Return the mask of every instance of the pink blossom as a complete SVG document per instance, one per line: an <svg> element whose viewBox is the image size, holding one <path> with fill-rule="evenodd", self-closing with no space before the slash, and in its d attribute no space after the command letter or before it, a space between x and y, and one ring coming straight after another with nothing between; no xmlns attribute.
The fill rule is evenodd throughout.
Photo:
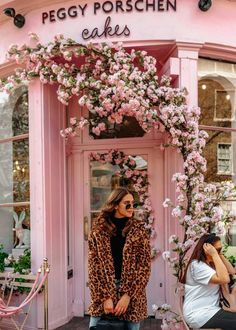
<svg viewBox="0 0 236 330"><path fill-rule="evenodd" d="M162 253L162 257L165 261L169 259L170 259L170 251L165 251Z"/></svg>
<svg viewBox="0 0 236 330"><path fill-rule="evenodd" d="M163 203L163 207L166 208L171 205L171 202L169 198L166 198L164 202Z"/></svg>

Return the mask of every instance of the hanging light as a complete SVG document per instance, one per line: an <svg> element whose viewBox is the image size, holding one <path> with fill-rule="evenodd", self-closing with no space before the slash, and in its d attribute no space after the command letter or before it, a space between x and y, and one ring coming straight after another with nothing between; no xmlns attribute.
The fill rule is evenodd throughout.
<svg viewBox="0 0 236 330"><path fill-rule="evenodd" d="M13 8L5 8L3 11L6 16L13 18L14 25L19 28L22 28L24 26L25 22L25 17L20 14L16 14L15 9Z"/></svg>
<svg viewBox="0 0 236 330"><path fill-rule="evenodd" d="M204 12L209 10L212 5L212 0L199 0L198 5L198 6L201 11L205 11Z"/></svg>

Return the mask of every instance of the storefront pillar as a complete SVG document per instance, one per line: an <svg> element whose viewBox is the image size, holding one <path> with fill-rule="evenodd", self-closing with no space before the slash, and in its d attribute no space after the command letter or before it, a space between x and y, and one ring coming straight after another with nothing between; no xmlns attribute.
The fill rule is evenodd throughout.
<svg viewBox="0 0 236 330"><path fill-rule="evenodd" d="M176 87L186 87L188 92L187 101L189 106L197 106L198 102L198 83L197 70L198 54L201 47L200 44L195 45L181 43L177 43L176 48L171 56L175 57L179 61L179 74L175 82ZM165 151L165 192L165 198L169 197L174 204L177 199L178 195L175 184L172 181L172 175L178 172L183 172L183 160L181 156L177 151L173 152L173 149L167 148ZM172 217L170 208L165 209L166 226L165 228L166 246L166 250L169 250L169 245L168 238L174 234L180 237L183 235L183 229L175 218ZM173 275L168 275L170 272L169 265L166 265L166 287L170 289L166 289L166 299L168 303L177 309L178 305L178 301L176 298L176 305L173 304L173 296L175 295L176 279ZM176 68L175 71L178 71Z"/></svg>
<svg viewBox="0 0 236 330"><path fill-rule="evenodd" d="M31 214L32 270L35 272L41 263L44 257L48 258L51 269L49 277L49 328L54 329L59 326L66 323L68 319L67 314L67 235L66 230L65 167L65 141L61 138L59 133L64 123L64 107L58 102L55 86L50 86L42 85L39 80L36 80L29 85L29 123L30 131L29 135L30 147L30 185ZM43 309L41 297L37 301L37 328L41 328L43 324Z"/></svg>
<svg viewBox="0 0 236 330"><path fill-rule="evenodd" d="M203 45L199 43L200 44L182 43L178 42L176 45L176 48L174 52L174 56L179 58L179 66L180 64L178 87L183 88L183 87L187 89L188 93L187 101L189 106L198 106L198 80L197 71L198 73L197 66L198 62L199 52Z"/></svg>

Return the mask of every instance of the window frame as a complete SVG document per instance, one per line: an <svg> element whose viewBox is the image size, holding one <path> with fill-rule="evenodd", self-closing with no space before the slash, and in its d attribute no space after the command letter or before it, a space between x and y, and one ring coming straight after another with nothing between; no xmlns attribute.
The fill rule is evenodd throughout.
<svg viewBox="0 0 236 330"><path fill-rule="evenodd" d="M28 140L29 143L29 124L28 126L28 133L18 134L20 135L15 135L3 138L0 138L0 143L1 145L4 144L11 142L12 143L16 141L19 141ZM29 201L14 202L6 203L0 203L0 208L2 209L7 208L11 208L14 210L15 207L29 207L30 209L30 198ZM29 90L27 85L25 85L27 88L27 92L29 96ZM28 106L28 117L29 115L29 104ZM29 165L30 167L30 164ZM29 179L30 181L30 178Z"/></svg>
<svg viewBox="0 0 236 330"><path fill-rule="evenodd" d="M235 94L235 90L231 89L219 90L221 89L216 89L215 92L215 97L214 112L214 116L213 121L216 122L232 122L236 120L235 115L236 107L235 102L236 97ZM231 117L229 118L221 118L217 117L217 92L225 92L229 94L227 95L231 95L229 93L232 92L233 92L233 101L234 101L232 105L233 108L231 112Z"/></svg>

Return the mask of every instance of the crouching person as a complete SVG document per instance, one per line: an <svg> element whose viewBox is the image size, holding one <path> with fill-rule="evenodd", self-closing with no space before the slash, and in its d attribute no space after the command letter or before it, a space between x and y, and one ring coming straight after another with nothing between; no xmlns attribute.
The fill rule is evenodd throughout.
<svg viewBox="0 0 236 330"><path fill-rule="evenodd" d="M202 328L206 329L211 328L219 328L223 330L236 330L236 312L226 311L220 307L220 286L229 283L229 272L226 264L221 256L222 245L219 237L214 234L204 234L199 240L191 256L186 268L182 281L185 285L185 294L183 308L183 314L186 321L190 327L199 329Z"/></svg>

